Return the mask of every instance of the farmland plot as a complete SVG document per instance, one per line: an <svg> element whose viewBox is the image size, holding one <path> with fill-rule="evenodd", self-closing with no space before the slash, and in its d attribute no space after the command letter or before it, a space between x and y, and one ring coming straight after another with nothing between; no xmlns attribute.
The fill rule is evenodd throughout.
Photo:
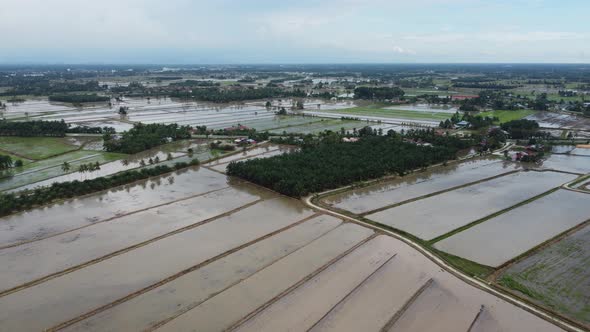
<svg viewBox="0 0 590 332"><path fill-rule="evenodd" d="M567 230L585 221L590 219L590 195L562 189L493 218L464 231L454 235L437 243L435 247L446 252L489 266L498 266Z"/></svg>
<svg viewBox="0 0 590 332"><path fill-rule="evenodd" d="M534 197L560 185L577 178L573 175L553 172L540 172L529 171L516 173L440 194L381 211L367 216L371 220L399 229L417 236L423 239L430 240L447 233L455 229L510 207L518 203Z"/></svg>
<svg viewBox="0 0 590 332"><path fill-rule="evenodd" d="M542 167L546 169L551 169L580 174L590 173L590 157L586 156L577 156L569 155L551 154L547 159L542 162Z"/></svg>
<svg viewBox="0 0 590 332"><path fill-rule="evenodd" d="M274 198L249 207L230 215L171 236L97 263L43 283L0 298L0 325L4 328L11 330L22 328L38 330L61 323L149 286L169 276L202 263L246 243L273 233L312 215L312 211L305 209L289 209L288 206L294 202L283 198ZM199 250L185 250L198 244ZM214 234L233 234L227 237L219 237ZM31 298L40 300L32 302ZM59 302L51 301L58 298ZM31 314L35 319L31 320Z"/></svg>
<svg viewBox="0 0 590 332"><path fill-rule="evenodd" d="M447 166L443 166L423 172L414 173L401 178L338 194L326 197L323 202L331 206L358 214L362 214L380 208L420 197L426 195L506 173L518 169L519 165L492 159L480 159Z"/></svg>
<svg viewBox="0 0 590 332"><path fill-rule="evenodd" d="M279 331L306 328L345 331L380 331L389 322L417 329L415 322L438 320L442 326L463 327L483 305L486 309L486 327L494 330L550 332L563 331L555 325L463 282L403 242L361 226L313 211L299 202L201 167L128 185L121 189L91 195L0 219L0 265L6 267L0 271L0 331L36 331L50 329L86 331L190 330L219 331L234 329Z"/></svg>
<svg viewBox="0 0 590 332"><path fill-rule="evenodd" d="M590 224L575 233L558 242L547 247L508 268L499 280L501 284L520 292L550 307L566 314L583 322L590 326Z"/></svg>
<svg viewBox="0 0 590 332"><path fill-rule="evenodd" d="M185 171L141 181L130 185L91 195L70 200L63 204L57 203L46 207L16 214L3 218L0 223L0 248L9 245L43 238L76 228L89 225L104 220L142 210L157 205L169 203L181 199L228 187L226 177L218 173L204 169L198 170L190 169Z"/></svg>

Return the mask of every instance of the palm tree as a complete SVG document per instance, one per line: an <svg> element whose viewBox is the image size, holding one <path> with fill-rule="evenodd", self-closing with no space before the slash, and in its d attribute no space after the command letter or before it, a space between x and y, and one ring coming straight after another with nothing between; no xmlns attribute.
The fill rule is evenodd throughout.
<svg viewBox="0 0 590 332"><path fill-rule="evenodd" d="M71 169L70 165L67 161L63 161L65 162L61 165L61 168L64 173L69 171Z"/></svg>

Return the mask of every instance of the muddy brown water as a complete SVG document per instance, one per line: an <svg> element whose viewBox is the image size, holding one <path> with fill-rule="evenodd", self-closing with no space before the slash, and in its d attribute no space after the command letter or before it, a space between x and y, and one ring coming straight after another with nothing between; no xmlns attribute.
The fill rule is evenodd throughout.
<svg viewBox="0 0 590 332"><path fill-rule="evenodd" d="M191 330L206 331L223 331L258 308L279 295L290 287L371 235L372 231L353 224L345 224L305 247L279 261L232 288L216 296L158 329L165 331L187 331Z"/></svg>
<svg viewBox="0 0 590 332"><path fill-rule="evenodd" d="M340 303L336 306L321 320L313 327L310 331L378 331L388 323L394 313L400 311L406 304L429 280L429 275L421 271L417 270L394 258L380 268ZM359 315L365 319L358 319Z"/></svg>
<svg viewBox="0 0 590 332"><path fill-rule="evenodd" d="M92 260L143 242L187 226L194 224L240 207L261 198L232 188L227 188L219 191L126 216L102 223L95 224L85 228L60 235L6 249L0 251L0 265L6 267L0 271L0 291L5 290Z"/></svg>
<svg viewBox="0 0 590 332"><path fill-rule="evenodd" d="M416 173L390 181L333 195L325 198L324 202L337 208L358 214L363 213L439 191L444 190L518 169L520 165L492 159L480 159L457 164L439 167L423 172Z"/></svg>
<svg viewBox="0 0 590 332"><path fill-rule="evenodd" d="M201 305L186 313L184 317L192 316L199 312L206 312L205 307L216 308L212 304L216 302L225 306L220 311L224 312L222 324L229 324L233 319L237 320L244 311L260 304L251 297L242 298L228 295L247 283L253 285L252 280L262 274L268 275L267 269L277 270L276 266L284 266L285 261L295 262L296 257L307 264L300 264L297 269L290 268L283 271L295 274L313 269L315 260L320 264L326 261L354 242L346 240L347 233L343 232L346 227L338 227L341 222L335 218L327 216L320 216L257 243L141 295L80 322L66 329L72 331L97 331L114 330L138 331L147 329L162 321L179 315L197 305ZM288 284L288 280L272 278L263 280L264 284L257 293L264 302L263 293L273 294L269 282ZM215 315L199 322L203 324L218 321ZM229 312L237 312L239 317L229 316ZM218 301L223 298L231 300L227 302ZM302 259L309 256L308 262ZM231 290L223 291L234 285Z"/></svg>
<svg viewBox="0 0 590 332"><path fill-rule="evenodd" d="M561 329L492 295L465 284L407 245L392 238L383 236L360 247L290 293L279 299L236 329L251 331L300 331L312 327L339 327L338 331L358 331L357 326L370 326L372 322L355 322L365 320L367 311L378 311L376 317L380 317L382 310L378 305L399 300L380 295L372 302L368 293L377 292L376 287L370 285L379 271L371 277L370 274L394 255L389 277L381 282L383 293L398 286L386 284L407 279L407 274L417 273L415 279L422 277L433 280L434 292L424 291L401 313L394 311L390 312L392 319L398 313L397 324L405 324L409 329L423 326L437 328L436 318L442 318L441 326L462 331L467 321L473 321L483 304L487 314L479 324L476 331L562 331ZM347 310L345 315L342 310L361 298L366 298L364 308L357 310ZM416 322L411 318L421 314L423 322ZM393 271L395 266L407 266L410 270L398 268L396 275ZM468 308L461 313L456 306ZM461 316L446 317L446 313ZM380 331L372 327L366 331ZM344 322L353 322L348 327ZM435 297L434 304L429 298ZM352 296L345 297L352 291ZM372 312L369 317L375 317ZM326 319L317 324L322 318ZM410 316L404 317L408 312Z"/></svg>
<svg viewBox="0 0 590 332"><path fill-rule="evenodd" d="M0 298L0 326L10 330L40 330L73 318L153 284L178 272L196 265L248 242L264 236L312 215L312 211L301 207L296 201L275 197L198 227L174 235L48 281Z"/></svg>
<svg viewBox="0 0 590 332"><path fill-rule="evenodd" d="M561 189L539 199L498 216L439 242L434 247L447 252L489 266L498 266L569 229L585 221L590 219L590 195Z"/></svg>
<svg viewBox="0 0 590 332"><path fill-rule="evenodd" d="M240 331L306 331L318 321L347 294L395 255L395 246L387 236L381 236L372 240L329 267L324 271L300 287L280 299L262 312L245 323L236 330Z"/></svg>
<svg viewBox="0 0 590 332"><path fill-rule="evenodd" d="M43 238L75 228L90 225L97 222L147 208L215 190L228 187L227 178L223 175L203 168L198 169L190 169L143 181L97 194L87 196L8 216L0 219L0 247L25 241L29 241Z"/></svg>
<svg viewBox="0 0 590 332"><path fill-rule="evenodd" d="M460 227L543 193L562 184L575 179L575 175L553 172L544 172L526 171L507 175L494 179L440 194L368 215L367 218L377 222L397 228L427 240L440 236Z"/></svg>
<svg viewBox="0 0 590 332"><path fill-rule="evenodd" d="M205 166L213 166L221 164L225 164L235 160L242 159L252 156L270 152L272 151L279 150L278 146L265 145L265 146L256 148L236 153L230 156L224 157L210 162L205 164Z"/></svg>
<svg viewBox="0 0 590 332"><path fill-rule="evenodd" d="M292 149L277 149L275 150L271 150L271 151L259 154L252 155L245 157L242 159L234 160L238 162L254 159L256 159L269 158L274 156L281 155L287 152L292 151L294 150ZM226 172L229 162L224 162L226 163L220 163L216 165L211 167L211 168L220 172Z"/></svg>
<svg viewBox="0 0 590 332"><path fill-rule="evenodd" d="M470 326L479 313L481 306L473 305L467 305L449 289L439 282L434 281L425 288L398 320L394 322L388 331L392 332L397 331L413 332L434 331L443 332L468 331Z"/></svg>

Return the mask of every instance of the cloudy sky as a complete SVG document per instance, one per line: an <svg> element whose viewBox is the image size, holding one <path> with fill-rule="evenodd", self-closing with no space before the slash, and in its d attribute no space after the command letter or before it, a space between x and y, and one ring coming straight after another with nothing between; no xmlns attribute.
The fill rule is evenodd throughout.
<svg viewBox="0 0 590 332"><path fill-rule="evenodd" d="M168 63L172 64L225 63L358 63L453 62L559 62L590 63L590 0L283 0L0 0L0 63Z"/></svg>

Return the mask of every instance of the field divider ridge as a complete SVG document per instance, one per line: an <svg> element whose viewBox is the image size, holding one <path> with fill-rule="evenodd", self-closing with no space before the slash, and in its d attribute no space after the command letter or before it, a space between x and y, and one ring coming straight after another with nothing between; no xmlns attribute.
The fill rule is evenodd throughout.
<svg viewBox="0 0 590 332"><path fill-rule="evenodd" d="M416 290L412 296L406 300L402 307L390 318L380 330L382 332L388 332L394 325L412 305L426 289L427 289L433 284L434 280L433 278L429 278L418 290Z"/></svg>
<svg viewBox="0 0 590 332"><path fill-rule="evenodd" d="M149 286L143 288L112 302L89 311L86 313L47 329L48 332L59 330L90 317L94 315L147 292L187 274L212 263L231 254L243 249L251 245L271 237L284 231L299 225L309 220L319 216L322 213L314 213L312 215L297 221L293 223L252 240L235 247L193 266L183 270ZM252 205L263 200L260 200L252 204ZM237 210L244 208L243 206Z"/></svg>
<svg viewBox="0 0 590 332"><path fill-rule="evenodd" d="M31 287L47 281L67 274L114 257L150 244L163 239L209 223L239 211L243 209L254 205L264 200L265 199L259 199L234 209L201 221L175 230L158 236L136 244L113 252L109 254L96 258L86 262L46 276L0 292L0 298L19 291L23 289Z"/></svg>
<svg viewBox="0 0 590 332"><path fill-rule="evenodd" d="M315 277L332 265L375 238L380 234L374 233L361 241L342 253L326 263L322 266L302 279L291 286L268 301L227 328L226 331L233 331L246 322L267 308L280 299L303 285L307 282Z"/></svg>
<svg viewBox="0 0 590 332"><path fill-rule="evenodd" d="M0 250L15 247L26 244L43 240L58 236L103 223L115 220L124 217L151 210L157 208L169 205L191 199L207 195L212 193L230 188L230 186L224 187L193 195L181 198L175 200L160 204L129 212L115 215L106 219L100 220L87 225L82 226L71 229L53 234L45 237L13 243L4 246L0 246ZM0 296L2 296L1 292Z"/></svg>
<svg viewBox="0 0 590 332"><path fill-rule="evenodd" d="M394 259L398 255L395 253L381 264L372 272L357 285L351 290L341 299L329 310L317 321L306 331L308 332L312 331L321 321L332 313L339 305L343 303L355 294L357 290L361 288L365 283L366 281L370 279L375 275L388 263Z"/></svg>
<svg viewBox="0 0 590 332"><path fill-rule="evenodd" d="M358 214L358 216L363 217L370 214L376 213L410 203L416 201L435 196L448 192L460 189L481 183L493 180L501 177L510 175L516 173L523 171L521 170L514 170L504 173L500 174L490 177L471 182L453 187L445 189L424 195L393 204L388 205L375 209Z"/></svg>

